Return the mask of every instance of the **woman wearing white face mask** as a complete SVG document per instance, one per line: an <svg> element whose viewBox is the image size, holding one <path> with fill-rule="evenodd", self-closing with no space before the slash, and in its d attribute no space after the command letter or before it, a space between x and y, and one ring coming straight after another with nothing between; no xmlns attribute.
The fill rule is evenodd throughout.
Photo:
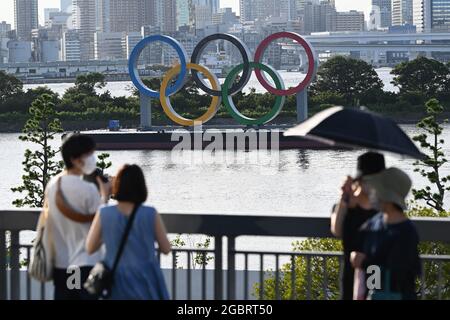
<svg viewBox="0 0 450 320"><path fill-rule="evenodd" d="M78 300L91 298L79 284L84 282L93 266L102 258L102 251L90 256L85 250L85 241L94 215L101 204L106 202L109 197L109 183L103 183L101 179L97 178L99 189L93 183L83 180L83 175L89 175L96 170L95 143L89 136L75 134L64 139L61 151L66 170L49 181L45 192L54 250L53 273L53 279L55 287L55 300Z"/></svg>

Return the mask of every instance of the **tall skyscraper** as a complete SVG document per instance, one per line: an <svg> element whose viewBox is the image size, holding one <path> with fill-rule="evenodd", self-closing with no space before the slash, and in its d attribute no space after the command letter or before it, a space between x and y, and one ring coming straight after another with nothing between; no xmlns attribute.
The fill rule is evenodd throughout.
<svg viewBox="0 0 450 320"><path fill-rule="evenodd" d="M290 20L295 20L298 15L297 10L297 2L300 0L240 0L240 14L242 22L248 21L263 20L269 17L281 17ZM301 2L301 5L304 7L305 2ZM314 0L315 2L319 0Z"/></svg>
<svg viewBox="0 0 450 320"><path fill-rule="evenodd" d="M0 24L0 37L5 36L6 36L7 33L11 31L11 24L8 24L6 21L2 21Z"/></svg>
<svg viewBox="0 0 450 320"><path fill-rule="evenodd" d="M96 31L96 0L73 0L73 8L74 24L79 33L80 49L80 54L81 60L90 60L94 59L94 34Z"/></svg>
<svg viewBox="0 0 450 320"><path fill-rule="evenodd" d="M156 0L156 5L157 19L157 24L162 28L160 29L164 32L172 33L176 31L176 0Z"/></svg>
<svg viewBox="0 0 450 320"><path fill-rule="evenodd" d="M392 0L392 26L399 26L408 25L406 24L412 25L413 23L413 0Z"/></svg>
<svg viewBox="0 0 450 320"><path fill-rule="evenodd" d="M50 14L53 13L55 13L61 11L57 8L44 8L44 17L45 25L47 26L49 22L50 18Z"/></svg>
<svg viewBox="0 0 450 320"><path fill-rule="evenodd" d="M391 26L392 24L392 0L372 0L372 9L375 15L379 15L375 18L377 20L379 25L376 26L379 28L387 28Z"/></svg>
<svg viewBox="0 0 450 320"><path fill-rule="evenodd" d="M297 20L298 16L297 4L297 0L280 0L279 3L279 16L284 19L289 20Z"/></svg>
<svg viewBox="0 0 450 320"><path fill-rule="evenodd" d="M307 34L314 32L334 31L336 27L336 10L333 2L328 1L314 2L309 2L308 0L305 4L303 16L304 26L304 32Z"/></svg>
<svg viewBox="0 0 450 320"><path fill-rule="evenodd" d="M176 11L177 19L176 17L177 26L176 26L178 30L181 27L187 26L190 27L194 25L194 22L192 16L192 8L193 4L192 0L176 0Z"/></svg>
<svg viewBox="0 0 450 320"><path fill-rule="evenodd" d="M413 21L416 26L418 32L450 32L450 0L413 0Z"/></svg>
<svg viewBox="0 0 450 320"><path fill-rule="evenodd" d="M31 30L38 28L38 0L14 0L14 7L15 27L18 39L25 40L31 40Z"/></svg>
<svg viewBox="0 0 450 320"><path fill-rule="evenodd" d="M139 32L142 26L147 24L146 19L146 0L129 0L125 1L121 0L98 0L99 18L101 20L99 23L100 29L104 32Z"/></svg>
<svg viewBox="0 0 450 320"><path fill-rule="evenodd" d="M195 25L196 29L202 29L212 24L212 18L213 14L217 13L219 9L219 1L215 0L192 0L193 5Z"/></svg>
<svg viewBox="0 0 450 320"><path fill-rule="evenodd" d="M72 4L72 0L60 0L60 10L63 12L69 12L70 8Z"/></svg>

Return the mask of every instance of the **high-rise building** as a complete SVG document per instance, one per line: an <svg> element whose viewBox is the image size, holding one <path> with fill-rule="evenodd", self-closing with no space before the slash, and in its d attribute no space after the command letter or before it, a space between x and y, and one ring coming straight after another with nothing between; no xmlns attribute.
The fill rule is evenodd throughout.
<svg viewBox="0 0 450 320"><path fill-rule="evenodd" d="M16 32L18 39L25 40L31 40L31 30L38 28L38 0L14 0L14 8L15 26Z"/></svg>
<svg viewBox="0 0 450 320"><path fill-rule="evenodd" d="M193 0L194 8L195 29L203 29L213 24L212 21L212 15L218 11L218 1L212 0Z"/></svg>
<svg viewBox="0 0 450 320"><path fill-rule="evenodd" d="M94 59L94 35L96 31L96 0L73 0L73 12L75 29L77 29L79 33L79 37L81 50L80 55L82 60L90 60Z"/></svg>
<svg viewBox="0 0 450 320"><path fill-rule="evenodd" d="M392 26L413 25L413 0L392 0Z"/></svg>
<svg viewBox="0 0 450 320"><path fill-rule="evenodd" d="M355 10L353 10L346 12L336 12L336 27L334 31L342 32L347 31L361 32L365 30L365 19L364 12L360 12Z"/></svg>
<svg viewBox="0 0 450 320"><path fill-rule="evenodd" d="M61 42L61 61L81 61L81 48L80 35L78 31L73 29L71 30L67 30L63 35Z"/></svg>
<svg viewBox="0 0 450 320"><path fill-rule="evenodd" d="M124 59L123 51L122 40L125 34L121 32L96 32L94 37L95 41L95 60L117 60Z"/></svg>
<svg viewBox="0 0 450 320"><path fill-rule="evenodd" d="M47 26L49 24L50 16L51 13L56 13L60 11L58 8L44 8L44 16L45 26Z"/></svg>
<svg viewBox="0 0 450 320"><path fill-rule="evenodd" d="M233 25L239 23L239 19L236 15L232 10L232 8L220 8L218 13L213 14L212 20L213 24L220 24L232 26Z"/></svg>
<svg viewBox="0 0 450 320"><path fill-rule="evenodd" d="M121 0L98 0L99 18L100 19L99 26L103 32L139 32L143 25L147 24L146 17L146 0L129 0L125 1Z"/></svg>
<svg viewBox="0 0 450 320"><path fill-rule="evenodd" d="M157 7L156 9L160 18L160 25L163 32L172 33L176 31L176 0L158 0L156 5Z"/></svg>
<svg viewBox="0 0 450 320"><path fill-rule="evenodd" d="M72 0L60 0L60 10L63 12L70 12L70 8L72 5Z"/></svg>
<svg viewBox="0 0 450 320"><path fill-rule="evenodd" d="M11 30L11 24L9 24L5 21L2 21L0 24L0 37L2 36L6 36Z"/></svg>
<svg viewBox="0 0 450 320"><path fill-rule="evenodd" d="M240 0L240 14L242 22L259 20L263 20L269 17L279 17L288 20L296 20L307 2L318 4L318 0L313 0L307 1L303 0Z"/></svg>
<svg viewBox="0 0 450 320"><path fill-rule="evenodd" d="M259 20L263 20L273 14L274 10L274 0L240 0L240 14L242 22Z"/></svg>
<svg viewBox="0 0 450 320"><path fill-rule="evenodd" d="M297 20L298 16L299 16L297 8L297 0L280 0L279 3L279 17L284 19L287 20Z"/></svg>
<svg viewBox="0 0 450 320"><path fill-rule="evenodd" d="M193 0L176 0L176 13L177 19L176 17L177 30L181 27L193 27L195 23L194 10L194 5Z"/></svg>
<svg viewBox="0 0 450 320"><path fill-rule="evenodd" d="M334 5L334 1L322 1L320 2L309 2L305 3L304 11L303 15L304 31L307 34L314 32L334 31L336 27L336 10Z"/></svg>
<svg viewBox="0 0 450 320"><path fill-rule="evenodd" d="M377 15L375 18L377 22L376 28L389 28L392 24L392 0L372 0L372 10L375 15Z"/></svg>
<svg viewBox="0 0 450 320"><path fill-rule="evenodd" d="M416 26L418 32L450 32L450 0L414 0L413 4L414 18L414 23Z"/></svg>
<svg viewBox="0 0 450 320"><path fill-rule="evenodd" d="M125 34L122 40L122 45L123 55L126 60L129 56L130 56L132 51L137 44L142 40L142 36L141 32L133 32Z"/></svg>

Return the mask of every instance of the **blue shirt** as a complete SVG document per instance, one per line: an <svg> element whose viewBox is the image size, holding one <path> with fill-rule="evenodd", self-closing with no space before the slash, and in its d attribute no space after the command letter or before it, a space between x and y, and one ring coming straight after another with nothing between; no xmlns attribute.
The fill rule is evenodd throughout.
<svg viewBox="0 0 450 320"><path fill-rule="evenodd" d="M382 289L401 294L403 299L411 300L417 297L415 285L416 278L421 274L421 266L418 248L419 242L419 237L413 222L408 219L403 222L392 224L385 224L383 217L383 213L379 213L369 220L361 227L361 231L363 239L363 251L367 257L364 261L364 269L371 265L376 265L380 267L382 272ZM389 272L390 278L389 288L385 288L386 272Z"/></svg>
<svg viewBox="0 0 450 320"><path fill-rule="evenodd" d="M125 300L129 299L138 300L151 300L170 299L156 253L155 244L155 225L156 211L153 207L141 205L138 209L120 260L114 276L113 284L110 299L116 299ZM118 211L117 205L104 206L100 210L100 216L102 228L102 237L106 250L105 263L111 269L128 219L128 217Z"/></svg>

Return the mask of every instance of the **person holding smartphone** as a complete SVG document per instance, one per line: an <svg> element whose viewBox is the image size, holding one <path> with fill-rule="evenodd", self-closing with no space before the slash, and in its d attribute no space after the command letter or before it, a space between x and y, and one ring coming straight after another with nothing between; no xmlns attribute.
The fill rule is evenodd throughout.
<svg viewBox="0 0 450 320"><path fill-rule="evenodd" d="M92 298L82 287L77 285L84 282L93 266L102 258L102 252L90 256L85 249L85 243L88 232L95 213L101 204L107 202L110 194L110 184L97 177L98 189L94 184L84 180L82 176L92 174L96 168L95 143L89 136L76 133L64 136L61 151L65 167L64 171L50 180L46 187L45 196L48 207L49 218L51 223L54 252L54 267L53 272L54 288L54 300L83 300ZM70 281L70 277L79 274L81 281Z"/></svg>
<svg viewBox="0 0 450 320"><path fill-rule="evenodd" d="M362 178L367 175L378 173L385 169L385 160L383 155L375 152L368 152L358 157L357 164L357 175L353 178L348 176L341 189L342 191L339 203L335 205L331 217L331 232L338 238L342 239L344 255L343 268L343 273L341 281L341 296L343 300L353 300L354 274L354 269L350 262L351 251L359 251L362 245L362 240L360 236L359 229L365 222L378 213L378 211L370 201L368 194L368 186L363 182Z"/></svg>

